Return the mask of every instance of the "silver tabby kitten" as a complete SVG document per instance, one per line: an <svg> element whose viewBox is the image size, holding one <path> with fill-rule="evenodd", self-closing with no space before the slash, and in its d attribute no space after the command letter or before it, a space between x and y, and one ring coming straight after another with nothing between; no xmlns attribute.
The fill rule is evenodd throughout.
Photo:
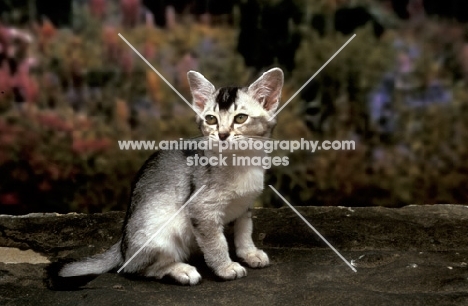
<svg viewBox="0 0 468 306"><path fill-rule="evenodd" d="M204 185L204 189L153 239L124 267L123 272L140 274L149 277L161 278L168 275L180 283L194 285L200 282L201 277L196 268L186 263L191 253L198 249L202 251L207 264L221 278L229 280L247 276L246 268L231 260L223 230L226 224L234 221L234 242L237 256L253 269L269 265L269 259L266 253L256 248L251 238L252 230L251 208L255 199L263 189L264 169L260 166L235 166L228 162L228 166L187 166L187 156L219 156L218 152L206 150L182 150L177 151L159 151L149 158L140 171L133 187L131 202L127 212L122 238L105 253L65 265L57 274L61 277L69 277L104 273L122 265L130 259L190 197ZM275 120L268 121L278 108L283 82L283 73L278 67L268 71L247 88L225 87L217 90L201 73L191 71L187 73L193 99L193 107L202 115L196 119L200 129L205 137L215 141L270 137ZM236 155L253 155L247 151L235 151Z"/></svg>

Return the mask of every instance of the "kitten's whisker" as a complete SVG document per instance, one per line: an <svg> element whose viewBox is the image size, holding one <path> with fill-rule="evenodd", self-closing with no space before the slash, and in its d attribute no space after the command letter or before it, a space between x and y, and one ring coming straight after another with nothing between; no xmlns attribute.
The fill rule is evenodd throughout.
<svg viewBox="0 0 468 306"><path fill-rule="evenodd" d="M234 141L238 141L242 139L244 139L243 135L234 135L232 139Z"/></svg>
<svg viewBox="0 0 468 306"><path fill-rule="evenodd" d="M200 141L210 139L206 136L201 136L192 138L184 139L182 140L186 141Z"/></svg>
<svg viewBox="0 0 468 306"><path fill-rule="evenodd" d="M208 141L209 139L209 137L205 136L198 136L198 137L183 139L181 140L184 142L193 142L200 143L198 142Z"/></svg>
<svg viewBox="0 0 468 306"><path fill-rule="evenodd" d="M262 142L270 141L274 141L275 139L267 137L257 136L245 136L246 139L251 139L257 141L264 141Z"/></svg>

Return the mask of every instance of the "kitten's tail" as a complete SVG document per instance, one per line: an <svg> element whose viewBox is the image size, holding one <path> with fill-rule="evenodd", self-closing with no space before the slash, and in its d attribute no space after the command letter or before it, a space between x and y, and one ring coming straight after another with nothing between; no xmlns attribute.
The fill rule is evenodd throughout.
<svg viewBox="0 0 468 306"><path fill-rule="evenodd" d="M109 271L121 264L123 259L121 253L120 248L121 244L119 240L119 242L115 244L107 251L101 254L90 257L78 262L74 262L67 264L60 270L58 275L61 277L67 277L80 276L92 274L101 274Z"/></svg>
<svg viewBox="0 0 468 306"><path fill-rule="evenodd" d="M121 254L121 242L119 241L104 253L89 257L81 261L64 263L65 262L60 262L52 264L48 267L48 287L57 290L68 290L76 287L80 287L93 279L98 275L110 271L123 263L123 258Z"/></svg>

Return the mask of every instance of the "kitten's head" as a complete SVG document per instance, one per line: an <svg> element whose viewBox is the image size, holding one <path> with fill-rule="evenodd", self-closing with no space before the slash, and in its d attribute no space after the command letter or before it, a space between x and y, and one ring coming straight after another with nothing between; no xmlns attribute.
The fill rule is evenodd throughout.
<svg viewBox="0 0 468 306"><path fill-rule="evenodd" d="M193 108L201 115L197 117L197 122L201 131L204 136L214 136L218 139L223 140L228 140L234 136L240 135L245 136L251 136L270 137L273 128L276 122L275 119L269 120L278 107L283 83L283 73L281 69L277 68L273 68L265 73L258 79L248 87L244 88L238 87L223 87L216 90L214 86L200 73L193 71L188 71L188 78L193 100Z"/></svg>

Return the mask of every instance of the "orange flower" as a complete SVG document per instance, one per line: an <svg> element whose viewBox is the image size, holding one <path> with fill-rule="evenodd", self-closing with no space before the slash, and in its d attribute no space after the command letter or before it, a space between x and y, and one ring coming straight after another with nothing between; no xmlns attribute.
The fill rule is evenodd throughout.
<svg viewBox="0 0 468 306"><path fill-rule="evenodd" d="M152 71L147 69L146 76L148 90L152 100L155 101L160 101L162 100L161 93L161 85L159 76L158 76Z"/></svg>
<svg viewBox="0 0 468 306"><path fill-rule="evenodd" d="M42 36L47 39L50 39L55 35L56 31L56 30L52 22L47 19L43 22L42 26L41 31Z"/></svg>
<svg viewBox="0 0 468 306"><path fill-rule="evenodd" d="M116 100L115 109L115 118L117 121L117 122L125 124L127 123L130 116L130 112L128 106L126 102L120 99L118 99Z"/></svg>
<svg viewBox="0 0 468 306"><path fill-rule="evenodd" d="M52 189L51 183L46 180L44 180L38 185L38 189L42 191L48 191Z"/></svg>
<svg viewBox="0 0 468 306"><path fill-rule="evenodd" d="M115 27L109 26L104 26L102 32L102 38L104 45L106 49L115 48L117 47L119 42L118 37L118 33Z"/></svg>
<svg viewBox="0 0 468 306"><path fill-rule="evenodd" d="M58 180L60 177L60 168L56 165L52 164L48 166L47 169L46 169L52 180Z"/></svg>
<svg viewBox="0 0 468 306"><path fill-rule="evenodd" d="M14 144L16 139L15 135L9 134L4 134L0 135L0 145L10 145Z"/></svg>
<svg viewBox="0 0 468 306"><path fill-rule="evenodd" d="M46 19L45 19L39 29L39 42L40 50L44 51L45 52L49 43L55 35L56 33L56 29L50 20Z"/></svg>

